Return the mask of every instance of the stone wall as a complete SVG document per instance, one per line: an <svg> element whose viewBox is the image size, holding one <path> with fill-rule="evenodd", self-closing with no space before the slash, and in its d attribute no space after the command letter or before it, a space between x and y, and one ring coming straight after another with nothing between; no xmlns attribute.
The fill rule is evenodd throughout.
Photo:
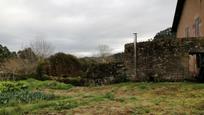
<svg viewBox="0 0 204 115"><path fill-rule="evenodd" d="M111 84L115 83L126 82L128 80L127 77L126 73L126 69L123 63L119 62L114 62L110 63L103 63L90 65L92 66L88 69L84 78L84 81L85 85L98 85Z"/></svg>
<svg viewBox="0 0 204 115"><path fill-rule="evenodd" d="M174 38L170 38L166 39L165 38L161 38L156 40L144 42L137 43L137 73L135 76L134 57L134 45L133 43L127 44L125 46L125 53L124 55L126 68L128 69L128 74L133 81L182 81L188 79L194 80L193 79L189 74L188 69L188 63L189 51L197 49L204 49L204 39L200 38L196 38L182 39L182 41L178 39Z"/></svg>

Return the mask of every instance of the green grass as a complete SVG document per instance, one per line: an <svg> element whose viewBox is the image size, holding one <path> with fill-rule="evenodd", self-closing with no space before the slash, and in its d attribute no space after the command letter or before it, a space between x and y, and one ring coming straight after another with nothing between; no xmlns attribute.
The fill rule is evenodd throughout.
<svg viewBox="0 0 204 115"><path fill-rule="evenodd" d="M105 94L104 97L105 98L109 99L110 100L114 100L115 98L114 94L111 92L109 92Z"/></svg>
<svg viewBox="0 0 204 115"><path fill-rule="evenodd" d="M71 84L67 84L54 81L46 80L48 81L41 81L33 79L27 79L29 80L20 81L20 82L25 84L29 86L30 88L35 89L45 88L52 89L57 89L62 90L67 89L65 90L70 89L73 87Z"/></svg>
<svg viewBox="0 0 204 115"><path fill-rule="evenodd" d="M125 114L129 115L152 114L191 114L195 115L200 114L204 114L204 84L200 84L187 82L179 83L171 83L167 82L159 83L124 83L105 86L89 87L74 87L68 84L59 83L55 81L39 81L31 79L27 80L21 81L17 83L22 83L27 86L30 92L40 92L46 95L54 95L57 97L50 100L42 99L39 98L37 101L32 101L28 103L18 103L14 101L6 106L0 106L0 114L10 115L15 114L58 114L72 114L76 113L88 115L103 114ZM1 85L4 82L0 82L0 87L5 87ZM13 90L12 88L8 90Z"/></svg>

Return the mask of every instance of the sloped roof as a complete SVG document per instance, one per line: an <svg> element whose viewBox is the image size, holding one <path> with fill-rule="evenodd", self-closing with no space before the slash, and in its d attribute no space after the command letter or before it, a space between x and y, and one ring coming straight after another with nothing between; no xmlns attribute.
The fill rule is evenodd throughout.
<svg viewBox="0 0 204 115"><path fill-rule="evenodd" d="M180 20L183 10L185 2L187 1L185 0L178 0L175 14L173 23L172 27L172 31L175 32L177 32L177 30Z"/></svg>

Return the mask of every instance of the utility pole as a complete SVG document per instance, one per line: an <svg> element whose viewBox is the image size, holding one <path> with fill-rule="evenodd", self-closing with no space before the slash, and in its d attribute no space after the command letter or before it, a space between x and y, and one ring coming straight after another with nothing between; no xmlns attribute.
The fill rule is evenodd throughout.
<svg viewBox="0 0 204 115"><path fill-rule="evenodd" d="M134 69L135 73L135 78L137 75L137 33L133 33L135 37L134 42L134 58L135 70Z"/></svg>

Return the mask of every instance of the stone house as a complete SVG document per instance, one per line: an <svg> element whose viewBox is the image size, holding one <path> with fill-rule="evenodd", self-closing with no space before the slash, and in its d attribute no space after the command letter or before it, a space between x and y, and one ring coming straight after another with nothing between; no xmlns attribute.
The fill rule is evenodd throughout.
<svg viewBox="0 0 204 115"><path fill-rule="evenodd" d="M178 0L178 1L175 14L172 30L176 33L177 38L181 38L204 37L204 0Z"/></svg>
<svg viewBox="0 0 204 115"><path fill-rule="evenodd" d="M173 39L176 37L159 36L159 38L144 42L137 43L137 56L136 60L137 68L135 68L134 61L135 63L134 50L134 45L133 43L125 45L124 58L124 63L127 69L128 74L133 81L181 81L188 80L204 82L204 0L178 0L176 11L172 28L173 32L175 32L178 39Z"/></svg>
<svg viewBox="0 0 204 115"><path fill-rule="evenodd" d="M176 33L176 37L183 40L184 38L187 39L196 39L204 37L204 0L178 0L172 28L173 32L174 32ZM203 47L201 51L200 46L204 44L200 42L199 41L195 48L189 48L192 49L188 51L189 53L188 61L189 59L188 65L190 76L196 77L200 80L198 81L204 81L204 52Z"/></svg>

